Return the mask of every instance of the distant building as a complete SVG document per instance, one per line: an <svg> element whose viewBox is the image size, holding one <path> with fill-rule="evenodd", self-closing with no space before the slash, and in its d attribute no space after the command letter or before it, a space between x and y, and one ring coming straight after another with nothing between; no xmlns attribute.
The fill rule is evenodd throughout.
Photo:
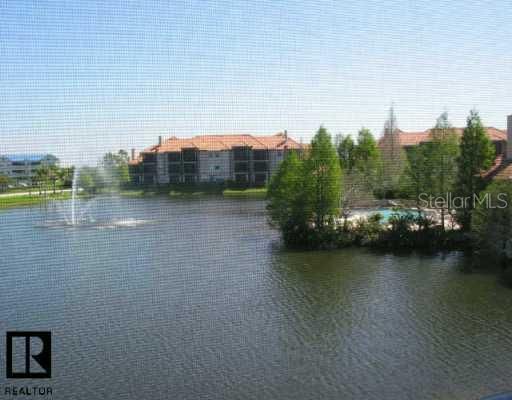
<svg viewBox="0 0 512 400"><path fill-rule="evenodd" d="M379 141L379 145L382 149L387 146L391 146L393 140L397 141L400 147L404 148L406 150L423 142L431 141L432 135L431 136L432 129L419 132L405 132L398 129L394 136L390 134L383 135ZM493 127L485 128L488 137L494 144L497 156L504 156L507 150L507 132ZM464 128L453 128L454 133L460 138L462 136Z"/></svg>
<svg viewBox="0 0 512 400"><path fill-rule="evenodd" d="M491 127L486 127L485 130L487 135L494 145L496 153L496 157L492 166L481 175L489 179L512 179L512 115L507 118L507 131ZM383 149L396 143L402 148L406 150L410 148L431 140L431 129L420 132L406 132L399 130L394 135L388 134L383 135L379 141L379 147ZM460 138L462 137L464 128L453 128L455 134Z"/></svg>
<svg viewBox="0 0 512 400"><path fill-rule="evenodd" d="M190 138L178 138L174 137L164 140L160 138L158 144L142 151L136 160L132 160L129 165L132 173L132 179L135 183L153 184L215 182L231 181L249 185L261 185L265 184L283 159L286 152L291 150L298 151L302 150L303 145L288 137L286 131L272 136L234 135L203 135Z"/></svg>
<svg viewBox="0 0 512 400"><path fill-rule="evenodd" d="M54 155L48 154L19 154L1 155L0 153L0 174L8 177L16 184L24 183L31 184L35 175L37 169L42 166L49 166L58 164L58 160Z"/></svg>
<svg viewBox="0 0 512 400"><path fill-rule="evenodd" d="M504 180L512 181L512 115L507 116L507 144L505 147L505 151L500 159L495 163L491 169L483 175L489 179Z"/></svg>

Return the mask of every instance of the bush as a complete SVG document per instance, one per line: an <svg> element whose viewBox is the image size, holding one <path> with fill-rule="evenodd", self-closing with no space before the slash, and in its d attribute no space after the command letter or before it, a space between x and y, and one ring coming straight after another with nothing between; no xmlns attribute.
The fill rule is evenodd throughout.
<svg viewBox="0 0 512 400"><path fill-rule="evenodd" d="M512 183L505 181L495 181L487 189L480 194L480 198L487 198L489 202L480 204L476 208L473 212L472 217L472 231L476 247L487 256L498 260L511 258L512 255L507 254L507 242L512 236Z"/></svg>
<svg viewBox="0 0 512 400"><path fill-rule="evenodd" d="M359 219L356 223L352 224L349 228L354 245L369 246L377 244L383 232L384 228L382 221L382 215L378 213L374 214L367 218L363 218Z"/></svg>

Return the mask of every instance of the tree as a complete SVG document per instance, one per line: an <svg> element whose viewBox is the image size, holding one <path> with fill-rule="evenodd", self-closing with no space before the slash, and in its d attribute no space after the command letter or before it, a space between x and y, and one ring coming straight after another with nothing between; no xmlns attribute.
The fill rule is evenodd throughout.
<svg viewBox="0 0 512 400"><path fill-rule="evenodd" d="M129 183L130 179L128 166L129 156L127 152L123 150L120 150L116 153L109 152L104 155L101 161L101 165L104 171L107 182L106 183L111 187L115 187Z"/></svg>
<svg viewBox="0 0 512 400"><path fill-rule="evenodd" d="M58 172L58 176L60 183L61 187L70 187L72 186L72 182L74 170L74 167L61 167Z"/></svg>
<svg viewBox="0 0 512 400"><path fill-rule="evenodd" d="M295 151L290 151L280 165L278 170L272 177L269 183L268 190L268 195L269 201L268 208L271 221L279 227L286 243L292 243L294 235L303 236L302 234L307 228L307 223L311 215L311 211L307 209L306 197L304 190L304 166L302 162Z"/></svg>
<svg viewBox="0 0 512 400"><path fill-rule="evenodd" d="M312 141L310 149L301 159L293 152L289 153L269 183L268 194L269 203L268 207L271 221L279 227L287 245L296 245L317 246L322 245L331 232L326 230L331 218L338 214L340 205L341 187L341 170L337 153L330 136L325 128L320 127Z"/></svg>
<svg viewBox="0 0 512 400"><path fill-rule="evenodd" d="M40 193L49 189L50 182L56 180L56 175L54 170L51 166L43 164L35 170L35 174L34 179L38 184Z"/></svg>
<svg viewBox="0 0 512 400"><path fill-rule="evenodd" d="M431 142L430 151L427 155L429 162L428 166L431 172L431 176L436 178L431 180L429 192L435 197L445 199L440 206L441 212L441 225L444 232L445 226L445 214L450 211L449 206L447 202L446 195L453 191L457 175L457 159L459 155L459 142L455 132L448 119L448 115L445 111L437 120L435 127L431 131Z"/></svg>
<svg viewBox="0 0 512 400"><path fill-rule="evenodd" d="M352 202L360 200L364 198L373 198L373 191L375 190L380 167L380 150L370 130L363 128L358 132L357 144L354 144L351 154L351 163L349 168L343 168L344 164L342 161L343 181L343 197L342 206L344 210L344 214L348 215L346 211ZM337 152L340 154L339 147Z"/></svg>
<svg viewBox="0 0 512 400"><path fill-rule="evenodd" d="M382 162L382 175L380 192L385 197L394 197L399 189L401 177L407 162L407 158L401 146L398 125L393 105L389 110L388 118L384 125L383 139L381 148Z"/></svg>
<svg viewBox="0 0 512 400"><path fill-rule="evenodd" d="M477 247L487 255L502 261L503 263L510 262L512 256L512 183L505 181L495 181L482 193L485 202L479 203L473 212L473 219L472 230L475 235Z"/></svg>
<svg viewBox="0 0 512 400"><path fill-rule="evenodd" d="M98 173L96 168L90 167L82 167L78 176L78 186L84 190L87 194L93 194L97 192L98 186L97 177Z"/></svg>
<svg viewBox="0 0 512 400"><path fill-rule="evenodd" d="M433 144L430 142L424 142L409 149L407 153L407 162L401 182L402 192L415 199L419 209L420 205L421 195L425 193L430 194L430 190L432 187L432 172L430 158L433 152Z"/></svg>
<svg viewBox="0 0 512 400"><path fill-rule="evenodd" d="M495 155L495 151L491 141L487 136L479 115L476 110L471 110L470 114L467 119L467 125L464 130L460 145L460 154L457 160L458 169L456 185L457 189L457 194L464 199L464 207L457 209L457 218L463 230L468 231L471 229L471 217L474 206L474 196L478 194L484 187L484 181L480 174L492 165Z"/></svg>
<svg viewBox="0 0 512 400"><path fill-rule="evenodd" d="M363 127L358 133L357 146L355 150L355 162L363 164L365 167L369 163L373 164L380 156L380 152L378 148L377 143L374 138L370 130Z"/></svg>
<svg viewBox="0 0 512 400"><path fill-rule="evenodd" d="M311 143L311 149L308 157L305 161L305 188L308 200L314 213L315 225L320 231L324 228L328 218L338 214L340 206L341 192L341 184L342 178L340 165L337 153L331 141L331 137L325 128L322 125L317 132Z"/></svg>
<svg viewBox="0 0 512 400"><path fill-rule="evenodd" d="M350 171L354 167L355 161L355 153L356 145L352 139L351 135L341 135L336 139L338 139L337 150L340 162L341 168L345 171Z"/></svg>
<svg viewBox="0 0 512 400"><path fill-rule="evenodd" d="M379 148L370 130L362 127L358 134L357 146L355 150L355 167L362 173L365 178L367 183L373 187L379 171L381 156Z"/></svg>
<svg viewBox="0 0 512 400"><path fill-rule="evenodd" d="M11 180L8 176L0 174L0 189L1 191L6 190L6 189L11 182Z"/></svg>

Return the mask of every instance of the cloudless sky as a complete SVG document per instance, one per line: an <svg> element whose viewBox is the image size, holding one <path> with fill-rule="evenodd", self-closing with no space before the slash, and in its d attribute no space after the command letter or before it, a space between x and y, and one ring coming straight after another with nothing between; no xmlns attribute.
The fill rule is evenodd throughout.
<svg viewBox="0 0 512 400"><path fill-rule="evenodd" d="M369 127L376 136L380 136L389 106L394 103L400 129L423 130L433 125L437 116L446 109L454 126L463 126L469 110L476 106L486 125L505 128L507 115L512 113L512 4L507 1L250 1L46 1L0 0L0 153L25 152L52 152L65 163L93 162L105 151L145 147L156 142L159 136L187 136L206 133L242 133L271 134L287 128L292 137L308 141L321 123L333 133L356 133L361 126Z"/></svg>

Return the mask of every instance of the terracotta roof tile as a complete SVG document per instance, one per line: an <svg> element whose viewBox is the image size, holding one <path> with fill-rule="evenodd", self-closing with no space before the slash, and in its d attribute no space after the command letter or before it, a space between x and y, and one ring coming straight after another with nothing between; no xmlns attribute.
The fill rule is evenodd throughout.
<svg viewBox="0 0 512 400"><path fill-rule="evenodd" d="M217 135L200 135L189 138L180 138L172 137L163 141L161 145L151 146L142 152L175 152L188 148L194 148L200 151L216 151L229 150L234 147L243 146L248 146L255 150L278 149L300 149L302 145L281 133L271 136L255 136L247 134Z"/></svg>
<svg viewBox="0 0 512 400"><path fill-rule="evenodd" d="M412 146L417 145L422 142L429 141L431 137L431 129L427 129L429 130L418 132L407 132L399 130L398 131L399 142L401 146ZM492 141L507 141L507 132L493 127L486 127L486 132L489 137ZM462 136L464 128L453 128L455 134L460 137ZM384 136L379 139L379 145L384 145L386 136Z"/></svg>

